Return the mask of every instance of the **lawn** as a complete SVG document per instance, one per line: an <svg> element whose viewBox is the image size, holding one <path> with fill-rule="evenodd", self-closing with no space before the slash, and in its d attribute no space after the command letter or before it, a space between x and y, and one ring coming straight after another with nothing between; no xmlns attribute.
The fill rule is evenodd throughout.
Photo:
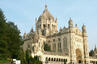
<svg viewBox="0 0 97 64"><path fill-rule="evenodd" d="M0 64L3 63L7 63L11 61L7 60L0 60Z"/></svg>

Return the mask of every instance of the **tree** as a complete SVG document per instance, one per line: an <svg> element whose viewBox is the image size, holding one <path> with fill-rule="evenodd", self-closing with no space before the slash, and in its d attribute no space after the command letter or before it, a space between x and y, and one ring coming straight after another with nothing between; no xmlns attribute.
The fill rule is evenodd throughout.
<svg viewBox="0 0 97 64"><path fill-rule="evenodd" d="M92 49L89 53L90 56L94 56L94 51Z"/></svg>
<svg viewBox="0 0 97 64"><path fill-rule="evenodd" d="M12 59L13 58L17 58L19 52L17 52L20 48L21 44L23 43L22 40L21 35L20 37L20 32L17 27L13 22L5 22L8 20L6 20L2 10L0 8L0 58L2 59L3 58L7 58L5 59L9 58Z"/></svg>
<svg viewBox="0 0 97 64"><path fill-rule="evenodd" d="M19 60L21 60L21 64L42 64L42 62L40 61L38 56L36 56L33 58L32 58L30 50L28 49L24 52L22 48L20 51L20 53L18 57Z"/></svg>
<svg viewBox="0 0 97 64"><path fill-rule="evenodd" d="M6 59L8 56L9 55L5 53L8 53L7 48L7 43L5 41L1 40L0 41L0 59Z"/></svg>
<svg viewBox="0 0 97 64"><path fill-rule="evenodd" d="M7 25L5 17L2 10L0 8L0 59L4 59L8 57L9 56L8 45L7 47L8 44L6 40L8 39L6 32L7 32Z"/></svg>
<svg viewBox="0 0 97 64"><path fill-rule="evenodd" d="M27 64L26 57L26 56L22 48L19 48L21 49L17 52L19 52L18 57L18 58L16 59L21 60L21 64Z"/></svg>
<svg viewBox="0 0 97 64"><path fill-rule="evenodd" d="M44 43L44 51L51 51L50 46L48 44Z"/></svg>
<svg viewBox="0 0 97 64"><path fill-rule="evenodd" d="M20 48L21 43L22 45L21 35L20 37L20 32L17 27L13 22L8 22L7 25L8 23L8 27L9 27L7 32L7 36L9 36L9 39L7 40L8 44L8 49L10 53L10 57L13 58L17 58L18 54L18 52L17 52Z"/></svg>

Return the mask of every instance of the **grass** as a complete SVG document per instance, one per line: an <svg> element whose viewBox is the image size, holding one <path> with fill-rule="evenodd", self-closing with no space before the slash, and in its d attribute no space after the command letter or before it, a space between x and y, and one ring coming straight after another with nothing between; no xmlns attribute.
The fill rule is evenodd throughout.
<svg viewBox="0 0 97 64"><path fill-rule="evenodd" d="M11 62L8 60L0 60L0 64L3 63Z"/></svg>

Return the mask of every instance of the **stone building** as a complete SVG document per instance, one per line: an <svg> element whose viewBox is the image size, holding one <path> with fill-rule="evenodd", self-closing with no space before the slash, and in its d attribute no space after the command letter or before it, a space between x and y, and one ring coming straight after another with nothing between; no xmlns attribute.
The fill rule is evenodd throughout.
<svg viewBox="0 0 97 64"><path fill-rule="evenodd" d="M39 58L43 63L44 64L81 64L79 63L85 64L89 64L90 62L89 56L88 39L86 28L85 24L84 26L83 24L82 29L81 31L77 26L76 24L74 27L72 19L70 18L68 22L68 27L61 28L58 32L57 25L58 23L57 18L55 19L48 10L48 8L46 4L43 13L39 16L40 17L35 19L36 25L35 24L36 28L34 32L32 27L32 29L31 29L30 33L26 34L25 32L24 36L24 40L23 49L26 50L29 48L31 51L31 55L32 57L36 56L40 57Z"/></svg>

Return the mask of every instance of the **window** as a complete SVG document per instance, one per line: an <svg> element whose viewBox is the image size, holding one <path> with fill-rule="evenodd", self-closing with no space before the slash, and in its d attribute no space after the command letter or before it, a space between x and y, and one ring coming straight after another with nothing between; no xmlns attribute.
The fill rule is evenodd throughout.
<svg viewBox="0 0 97 64"><path fill-rule="evenodd" d="M60 41L60 38L58 38L58 41Z"/></svg>
<svg viewBox="0 0 97 64"><path fill-rule="evenodd" d="M53 39L53 42L55 42L55 39Z"/></svg>
<svg viewBox="0 0 97 64"><path fill-rule="evenodd" d="M50 43L50 40L47 42Z"/></svg>
<svg viewBox="0 0 97 64"><path fill-rule="evenodd" d="M47 25L43 24L43 28L46 28L46 26Z"/></svg>
<svg viewBox="0 0 97 64"><path fill-rule="evenodd" d="M63 45L64 49L67 49L67 39L65 38L63 38Z"/></svg>
<svg viewBox="0 0 97 64"><path fill-rule="evenodd" d="M40 27L41 29L41 25L40 23Z"/></svg>
<svg viewBox="0 0 97 64"><path fill-rule="evenodd" d="M42 30L42 35L46 35L46 31L44 30Z"/></svg>
<svg viewBox="0 0 97 64"><path fill-rule="evenodd" d="M61 42L59 42L58 45L58 51L61 52L62 51L61 48Z"/></svg>
<svg viewBox="0 0 97 64"><path fill-rule="evenodd" d="M53 43L53 51L56 52L56 43Z"/></svg>
<svg viewBox="0 0 97 64"><path fill-rule="evenodd" d="M45 43L44 44L44 51L51 51L51 48L49 44Z"/></svg>
<svg viewBox="0 0 97 64"><path fill-rule="evenodd" d="M48 30L50 28L50 24L48 24Z"/></svg>

